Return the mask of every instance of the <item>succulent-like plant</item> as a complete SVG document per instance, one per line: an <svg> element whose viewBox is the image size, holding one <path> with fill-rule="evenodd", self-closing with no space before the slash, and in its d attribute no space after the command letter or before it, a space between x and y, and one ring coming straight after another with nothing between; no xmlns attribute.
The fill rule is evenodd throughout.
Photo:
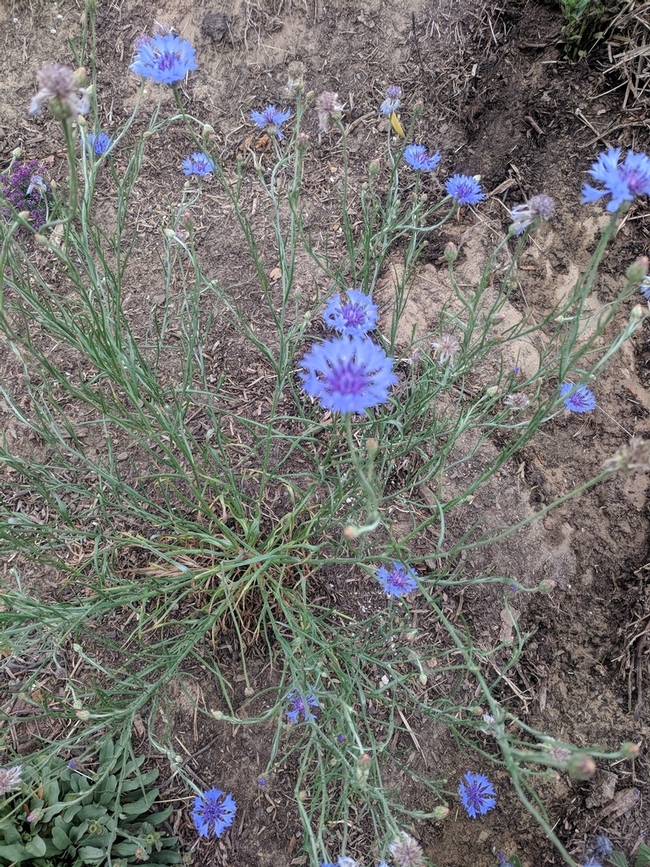
<svg viewBox="0 0 650 867"><path fill-rule="evenodd" d="M110 863L112 867L127 867L138 864L177 864L181 859L176 849L177 837L167 837L159 828L173 808L160 812L150 811L160 791L149 786L158 776L158 770L139 773L145 757L130 758L123 746L107 739L101 747L96 768L91 773L81 769L74 760L67 762L54 755L38 770L25 763L22 767L22 781L19 788L7 794L6 799L0 802L0 867L26 863L33 867L98 867Z"/></svg>

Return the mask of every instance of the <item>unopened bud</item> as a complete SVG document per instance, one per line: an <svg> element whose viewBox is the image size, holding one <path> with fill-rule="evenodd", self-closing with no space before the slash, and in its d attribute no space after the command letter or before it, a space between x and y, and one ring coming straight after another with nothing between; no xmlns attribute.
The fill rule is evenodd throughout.
<svg viewBox="0 0 650 867"><path fill-rule="evenodd" d="M297 147L305 149L309 143L309 137L305 132L300 132L296 140Z"/></svg>
<svg viewBox="0 0 650 867"><path fill-rule="evenodd" d="M211 710L210 712L212 717L217 720L221 720L224 719L224 713L218 710Z"/></svg>
<svg viewBox="0 0 650 867"><path fill-rule="evenodd" d="M18 213L18 215L20 219L24 220L28 220L30 217L30 213L28 210L24 210Z"/></svg>
<svg viewBox="0 0 650 867"><path fill-rule="evenodd" d="M648 272L649 260L647 256L641 256L629 266L626 272L626 277L629 282L634 283L640 283Z"/></svg>
<svg viewBox="0 0 650 867"><path fill-rule="evenodd" d="M452 242L448 242L445 247L444 254L444 258L446 262L451 263L455 262L458 256L458 249L456 245Z"/></svg>
<svg viewBox="0 0 650 867"><path fill-rule="evenodd" d="M369 174L371 177L375 176L378 172L380 168L381 162L379 158L375 158L370 162L369 167Z"/></svg>
<svg viewBox="0 0 650 867"><path fill-rule="evenodd" d="M551 579L543 579L538 586L538 591L545 593L549 593L553 591L557 585L555 580Z"/></svg>
<svg viewBox="0 0 650 867"><path fill-rule="evenodd" d="M41 808L36 808L30 812L26 818L26 821L30 823L38 822L44 815L44 810Z"/></svg>
<svg viewBox="0 0 650 867"><path fill-rule="evenodd" d="M77 122L78 126L82 128L86 128L87 127L87 123L86 119L82 115L78 115L77 118Z"/></svg>
<svg viewBox="0 0 650 867"><path fill-rule="evenodd" d="M360 534L359 528L354 525L348 525L344 528L343 533L344 537L349 540L353 540L358 538Z"/></svg>
<svg viewBox="0 0 650 867"><path fill-rule="evenodd" d="M73 74L75 82L79 88L86 88L88 84L88 80L85 68L84 67L80 67L75 70Z"/></svg>
<svg viewBox="0 0 650 867"><path fill-rule="evenodd" d="M86 721L90 719L90 712L86 710L80 710L76 712L76 717L81 721Z"/></svg>
<svg viewBox="0 0 650 867"><path fill-rule="evenodd" d="M11 153L11 157L15 160L20 158L22 154L22 148L18 147L14 149L13 149Z"/></svg>
<svg viewBox="0 0 650 867"><path fill-rule="evenodd" d="M435 821L441 821L445 819L449 814L449 808L445 806L439 806L433 810L433 816L432 816Z"/></svg>
<svg viewBox="0 0 650 867"><path fill-rule="evenodd" d="M624 758L631 759L638 757L640 750L640 745L629 742L621 744L620 751Z"/></svg>
<svg viewBox="0 0 650 867"><path fill-rule="evenodd" d="M630 319L632 323L637 323L641 321L647 314L647 309L644 309L642 305L636 304L632 309L630 313Z"/></svg>
<svg viewBox="0 0 650 867"><path fill-rule="evenodd" d="M596 766L592 757L582 753L574 753L567 764L567 770L570 776L575 779L584 780L588 779L593 776L596 770Z"/></svg>
<svg viewBox="0 0 650 867"><path fill-rule="evenodd" d="M373 438L369 438L366 442L366 447L368 454L372 456L376 453L378 448L378 444L377 440Z"/></svg>
<svg viewBox="0 0 650 867"><path fill-rule="evenodd" d="M215 131L213 127L209 124L204 124L202 132L204 138L206 139L213 135Z"/></svg>

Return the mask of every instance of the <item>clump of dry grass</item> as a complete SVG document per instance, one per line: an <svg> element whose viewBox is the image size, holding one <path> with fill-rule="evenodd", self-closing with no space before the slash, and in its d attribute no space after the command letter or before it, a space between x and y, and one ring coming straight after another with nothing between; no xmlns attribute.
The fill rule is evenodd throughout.
<svg viewBox="0 0 650 867"><path fill-rule="evenodd" d="M623 108L627 108L628 102L647 101L650 82L650 2L646 0L623 0L620 9L607 26L605 34L609 63L605 73L616 73L621 76L626 84L626 89L623 102Z"/></svg>

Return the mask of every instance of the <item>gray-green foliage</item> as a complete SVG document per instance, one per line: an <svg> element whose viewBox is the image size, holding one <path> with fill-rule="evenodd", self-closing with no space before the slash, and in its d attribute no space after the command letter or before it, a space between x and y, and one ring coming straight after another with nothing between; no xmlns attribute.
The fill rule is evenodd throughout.
<svg viewBox="0 0 650 867"><path fill-rule="evenodd" d="M99 867L104 864L120 867L135 864L176 864L181 860L176 848L176 837L167 836L161 826L173 808L158 812L150 811L160 792L151 786L159 771L139 772L145 757L133 757L120 745L106 739L101 748L96 769L93 773L79 772L55 754L42 767L22 766L22 787L0 803L0 867L21 864L33 867Z"/></svg>
<svg viewBox="0 0 650 867"><path fill-rule="evenodd" d="M641 843L637 851L635 860L633 861L634 867L647 867L650 863L650 847L643 843ZM613 851L607 860L616 867L628 867L629 862L624 853L620 851Z"/></svg>

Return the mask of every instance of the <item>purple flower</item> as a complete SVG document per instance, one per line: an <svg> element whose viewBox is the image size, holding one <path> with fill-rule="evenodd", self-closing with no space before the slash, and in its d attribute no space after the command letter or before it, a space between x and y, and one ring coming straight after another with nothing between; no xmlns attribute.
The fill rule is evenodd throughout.
<svg viewBox="0 0 650 867"><path fill-rule="evenodd" d="M594 202L606 195L610 195L611 199L607 206L607 210L611 212L616 211L624 201L632 201L636 196L645 195L650 195L650 158L642 153L628 152L623 163L619 165L619 160L621 153L621 148L611 148L607 151L602 153L592 165L589 174L604 186L603 190L597 189L588 184L584 185L582 191L582 204Z"/></svg>
<svg viewBox="0 0 650 867"><path fill-rule="evenodd" d="M406 146L403 153L403 158L410 166L419 171L431 171L437 166L440 160L440 155L438 151L430 157L424 145L414 145Z"/></svg>
<svg viewBox="0 0 650 867"><path fill-rule="evenodd" d="M289 708L286 712L287 718L293 723L297 723L302 715L305 722L315 720L315 715L311 712L310 707L315 708L321 707L313 694L308 693L304 696L295 689L292 689L287 698Z"/></svg>
<svg viewBox="0 0 650 867"><path fill-rule="evenodd" d="M591 846L590 850L596 858L604 859L611 855L613 848L611 840L606 835L598 835Z"/></svg>
<svg viewBox="0 0 650 867"><path fill-rule="evenodd" d="M196 152L182 160L182 166L184 175L188 176L194 174L204 177L211 174L214 170L215 165L212 159L204 153L200 152Z"/></svg>
<svg viewBox="0 0 650 867"><path fill-rule="evenodd" d="M236 810L236 804L232 794L227 794L221 790L214 788L194 798L194 808L191 815L199 835L205 837L213 836L220 837L227 828L232 824Z"/></svg>
<svg viewBox="0 0 650 867"><path fill-rule="evenodd" d="M262 129L265 129L268 133L277 135L281 140L284 136L280 128L283 123L290 117L290 110L282 112L273 105L269 105L261 112L251 111L250 117L255 124Z"/></svg>
<svg viewBox="0 0 650 867"><path fill-rule="evenodd" d="M341 295L337 293L329 302L323 314L323 321L328 325L344 335L361 337L375 328L378 317L378 306L373 302L371 297L361 291L353 289L347 289L347 303L341 300Z"/></svg>
<svg viewBox="0 0 650 867"><path fill-rule="evenodd" d="M445 182L447 192L459 205L473 205L486 198L480 185L474 177L460 174L456 174Z"/></svg>
<svg viewBox="0 0 650 867"><path fill-rule="evenodd" d="M499 851L498 855L499 863L499 867L514 867L514 865L511 861L507 860L505 854Z"/></svg>
<svg viewBox="0 0 650 867"><path fill-rule="evenodd" d="M2 207L2 215L10 220L13 212L12 208L19 213L25 211L29 212L29 218L32 226L36 231L46 222L48 205L51 198L51 186L43 179L46 172L45 167L36 161L32 160L13 169L8 177L0 178L0 193L13 208Z"/></svg>
<svg viewBox="0 0 650 867"><path fill-rule="evenodd" d="M21 780L21 766L19 765L7 768L0 768L0 796L7 794L11 790L20 786Z"/></svg>
<svg viewBox="0 0 650 867"><path fill-rule="evenodd" d="M600 861L593 857L588 857L584 862L583 867L603 867Z"/></svg>
<svg viewBox="0 0 650 867"><path fill-rule="evenodd" d="M89 111L89 101L87 89L81 85L86 83L83 70L76 72L68 67L55 63L43 65L37 74L37 79L39 90L31 100L29 112L32 116L40 111L46 101L56 118L62 119L84 115Z"/></svg>
<svg viewBox="0 0 650 867"><path fill-rule="evenodd" d="M388 401L389 389L399 381L392 370L393 359L386 356L385 352L368 338L356 337L342 337L331 339L313 346L300 362L305 371L300 374L305 391L312 397L318 399L324 408L334 412L349 412L362 413L367 409Z"/></svg>
<svg viewBox="0 0 650 867"><path fill-rule="evenodd" d="M553 200L550 196L544 194L540 194L533 197L526 203L513 207L510 211L510 215L513 222L510 228L515 236L519 236L531 225L536 221L543 220L548 220L552 218L555 212L555 206Z"/></svg>
<svg viewBox="0 0 650 867"><path fill-rule="evenodd" d="M176 36L171 33L142 38L138 41L136 54L132 63L128 68L134 73L150 79L154 82L172 86L183 80L188 72L198 68L195 58L195 52L189 41Z"/></svg>
<svg viewBox="0 0 650 867"><path fill-rule="evenodd" d="M400 597L405 595L417 588L417 573L410 567L393 560L390 568L382 567L378 568L376 572L376 576L386 593L393 596Z"/></svg>
<svg viewBox="0 0 650 867"><path fill-rule="evenodd" d="M92 149L96 155L100 156L108 152L111 147L111 138L105 133L100 131L98 134L90 133L88 135L88 144Z"/></svg>
<svg viewBox="0 0 650 867"><path fill-rule="evenodd" d="M400 107L401 103L400 98L402 94L402 89L396 85L389 85L385 92L385 98L380 107L380 112L385 115L389 115Z"/></svg>
<svg viewBox="0 0 650 867"><path fill-rule="evenodd" d="M485 814L496 806L496 794L493 785L484 775L467 772L461 781L458 789L462 805L471 818L476 818L478 814Z"/></svg>
<svg viewBox="0 0 650 867"><path fill-rule="evenodd" d="M568 410L578 413L583 413L591 411L596 408L596 399L593 393L585 386L578 386L574 388L574 384L570 382L566 382L561 385L560 394Z"/></svg>

